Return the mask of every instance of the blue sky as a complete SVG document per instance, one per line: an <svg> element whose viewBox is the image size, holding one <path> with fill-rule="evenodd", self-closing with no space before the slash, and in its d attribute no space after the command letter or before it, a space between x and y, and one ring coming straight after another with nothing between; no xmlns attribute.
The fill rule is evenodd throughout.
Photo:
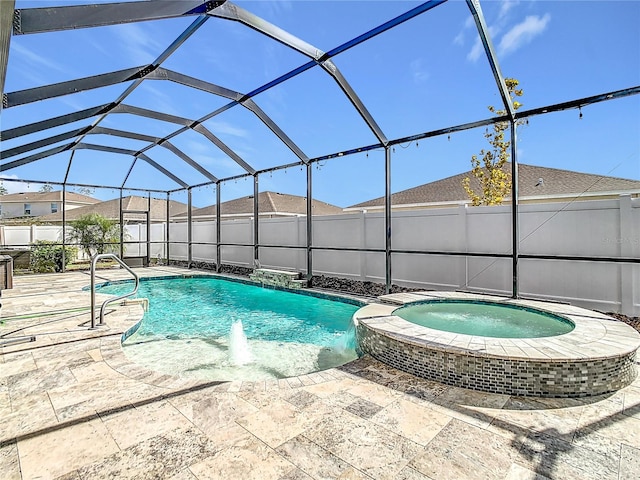
<svg viewBox="0 0 640 480"><path fill-rule="evenodd" d="M488 105L499 105L499 95L465 1L449 1L332 59L389 140L486 118ZM520 79L524 110L640 85L640 1L483 1L482 6L504 76ZM186 18L12 37L5 91L10 92L149 64L197 17ZM518 156L523 163L640 180L640 99L638 95L582 108L582 118L577 110L534 117L519 129ZM244 26L218 18L210 18L161 66L244 94L307 62L304 56ZM310 158L378 142L333 79L317 66L287 82L259 94L253 99ZM325 52L420 4L406 1L238 1L234 3ZM486 146L481 129L396 146L392 154L392 190L397 191L469 170L471 156ZM314 167L313 197L344 207L384 194L384 152L376 150L322 162ZM257 170L297 161L295 156L250 110L237 106L203 124ZM227 104L228 100L165 80L146 80L123 102L195 120ZM128 87L125 83L2 110L2 130L114 101ZM74 155L68 182L119 186L131 165L133 157L80 149ZM197 132L189 131L170 141L220 179L242 173L242 169ZM71 155L67 152L5 172L3 176L21 179L62 181ZM124 114L111 114L99 126L162 137L178 129L177 125ZM305 173L299 167L260 176L260 189L305 195ZM147 154L191 185L207 181L204 177L165 148L155 147ZM174 182L138 160L126 185L164 190L179 188ZM3 142L3 150L91 124L91 119ZM137 151L148 143L103 135L89 135L85 142ZM222 200L254 193L251 179L222 183ZM214 189L210 186L194 190L194 205L203 206L214 202ZM16 8L68 5L85 2L16 0ZM37 190L40 185L3 182L8 189ZM113 198L120 193L115 189L96 190L99 198Z"/></svg>

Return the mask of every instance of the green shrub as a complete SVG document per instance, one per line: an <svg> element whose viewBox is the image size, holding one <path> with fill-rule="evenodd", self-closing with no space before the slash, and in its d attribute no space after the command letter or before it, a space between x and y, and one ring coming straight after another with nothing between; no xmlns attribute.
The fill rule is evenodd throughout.
<svg viewBox="0 0 640 480"><path fill-rule="evenodd" d="M63 246L54 242L41 240L32 244L31 248L30 265L32 270L36 273L43 273L60 272L63 268ZM64 265L65 267L77 258L77 248L68 246L64 246Z"/></svg>

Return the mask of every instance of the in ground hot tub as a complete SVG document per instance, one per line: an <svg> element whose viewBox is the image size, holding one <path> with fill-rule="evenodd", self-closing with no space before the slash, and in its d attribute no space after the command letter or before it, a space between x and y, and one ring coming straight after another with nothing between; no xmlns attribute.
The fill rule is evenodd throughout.
<svg viewBox="0 0 640 480"><path fill-rule="evenodd" d="M434 329L448 332L487 337L504 338L533 338L548 337L566 334L575 329L575 324L569 320L561 316L520 305L473 300L447 298L443 299L414 302L394 310L392 313L412 323Z"/></svg>
<svg viewBox="0 0 640 480"><path fill-rule="evenodd" d="M379 297L388 304L372 304L359 309L354 316L357 326L357 341L361 351L397 368L422 377L461 387L506 394L552 397L578 397L596 395L614 391L631 383L636 377L634 363L637 349L640 345L640 334L629 326L603 314L573 306L536 301L510 299L452 292L418 292L409 294L395 294ZM537 328L520 336L497 335L504 330L504 325L487 334L476 330L477 325L467 325L465 331L455 328L433 328L434 324L419 318L433 306L447 314L447 307L458 312L497 309L510 317L506 322L521 327L537 318L552 319L559 331L536 335ZM413 319L408 321L402 315Z"/></svg>

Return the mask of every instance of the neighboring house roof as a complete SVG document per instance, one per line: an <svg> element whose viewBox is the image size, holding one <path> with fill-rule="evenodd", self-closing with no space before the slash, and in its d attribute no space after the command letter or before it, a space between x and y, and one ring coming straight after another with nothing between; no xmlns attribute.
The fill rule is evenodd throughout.
<svg viewBox="0 0 640 480"><path fill-rule="evenodd" d="M547 200L568 198L600 196L626 193L631 194L640 194L640 181L577 172L552 168L518 164L519 190L519 200ZM430 183L414 187L391 195L391 202L394 207L400 206L434 204L469 203L469 198L462 184L463 179L469 177L471 181L471 187L476 191L480 190L478 181L470 171ZM344 210L368 208L384 206L385 197L380 197L348 207ZM509 172L511 167L509 162L504 168Z"/></svg>
<svg viewBox="0 0 640 480"><path fill-rule="evenodd" d="M0 203L26 203L49 202L57 202L62 203L62 191L53 191L49 192L23 192L10 194L0 195ZM89 196L80 194L73 192L66 192L65 196L66 202L72 202L76 204L95 204L100 202L100 200Z"/></svg>
<svg viewBox="0 0 640 480"><path fill-rule="evenodd" d="M258 193L258 209L259 215L269 216L306 215L306 197L268 191ZM253 195L227 201L221 203L220 211L222 216L248 216L253 215L254 209L254 197ZM312 211L313 215L326 215L341 214L342 210L340 207L316 200L312 200ZM192 218L215 217L217 208L215 204L207 207L196 209L192 211Z"/></svg>
<svg viewBox="0 0 640 480"><path fill-rule="evenodd" d="M66 212L66 221L73 221L86 214L95 213L99 214L107 218L114 219L119 221L120 207L120 198L110 200L101 202L96 204L73 209ZM148 207L148 197L129 196L122 199L122 210L146 211ZM166 221L167 211L166 200L151 198L150 221ZM169 206L171 216L187 211L187 205L183 203L171 200ZM62 212L55 213L37 217L37 221L48 222L62 222Z"/></svg>

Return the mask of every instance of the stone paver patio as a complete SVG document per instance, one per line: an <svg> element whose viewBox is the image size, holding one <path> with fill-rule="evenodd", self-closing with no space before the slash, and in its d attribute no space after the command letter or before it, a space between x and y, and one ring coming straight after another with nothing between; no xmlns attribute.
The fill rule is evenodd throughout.
<svg viewBox="0 0 640 480"><path fill-rule="evenodd" d="M400 479L640 479L640 380L613 394L584 399L541 399L482 393L422 380L365 357L342 367L300 377L263 382L201 383L154 373L128 361L120 346L120 335L143 315L139 304L108 308L107 327L89 331L89 292L81 289L90 283L86 272L16 277L14 289L3 291L1 337L36 336L36 341L2 347L0 355L0 480L41 479L161 478L178 480L211 479ZM171 275L198 272L168 267L137 269L141 276ZM125 271L99 271L101 277L112 280L126 277Z"/></svg>

